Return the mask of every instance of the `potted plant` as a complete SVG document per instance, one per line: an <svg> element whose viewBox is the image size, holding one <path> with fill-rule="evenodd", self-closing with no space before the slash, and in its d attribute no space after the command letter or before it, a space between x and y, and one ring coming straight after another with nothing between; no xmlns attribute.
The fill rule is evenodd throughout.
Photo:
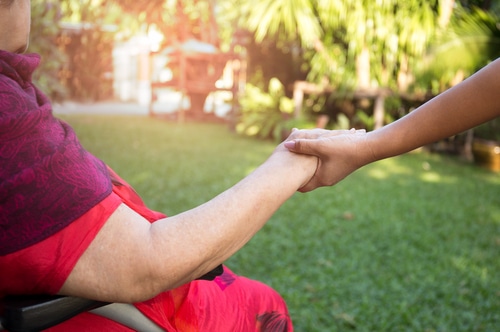
<svg viewBox="0 0 500 332"><path fill-rule="evenodd" d="M496 119L474 128L474 139L472 145L472 152L474 157L474 161L480 165L496 172L500 172L500 118L496 118Z"/></svg>

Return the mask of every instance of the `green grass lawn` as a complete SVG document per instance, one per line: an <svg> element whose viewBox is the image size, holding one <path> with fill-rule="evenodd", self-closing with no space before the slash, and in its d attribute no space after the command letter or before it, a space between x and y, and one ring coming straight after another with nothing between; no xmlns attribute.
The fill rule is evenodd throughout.
<svg viewBox="0 0 500 332"><path fill-rule="evenodd" d="M281 293L287 301L297 331L500 331L500 176L457 159L424 153L413 153L366 166L333 188L323 188L311 193L294 195L250 242L226 263L236 272L267 283ZM132 184L150 207L173 215L206 201L235 183L267 158L273 149L273 144L232 135L226 126L209 124L178 124L142 117L112 116L63 116L77 131L84 146L107 163Z"/></svg>

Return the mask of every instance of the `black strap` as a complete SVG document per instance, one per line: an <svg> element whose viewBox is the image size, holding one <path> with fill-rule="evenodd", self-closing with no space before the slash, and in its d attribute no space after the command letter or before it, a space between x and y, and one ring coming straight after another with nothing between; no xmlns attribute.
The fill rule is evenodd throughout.
<svg viewBox="0 0 500 332"><path fill-rule="evenodd" d="M199 280L206 280L210 281L214 280L217 276L219 276L224 272L222 264L216 267L216 268L202 276L196 279Z"/></svg>

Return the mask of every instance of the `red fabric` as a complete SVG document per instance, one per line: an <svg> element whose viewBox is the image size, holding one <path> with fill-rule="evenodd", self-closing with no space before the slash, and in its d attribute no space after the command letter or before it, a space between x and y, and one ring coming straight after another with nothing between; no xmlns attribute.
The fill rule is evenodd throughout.
<svg viewBox="0 0 500 332"><path fill-rule="evenodd" d="M123 201L115 194L111 194L89 211L58 233L36 244L6 256L0 256L0 298L8 294L56 294L62 286L79 258L90 244L106 221Z"/></svg>
<svg viewBox="0 0 500 332"><path fill-rule="evenodd" d="M171 291L162 293L153 299L136 305L141 312L161 327L170 332L219 332L281 332L294 331L285 303L275 291L266 285L246 278L237 276L225 267L225 273L213 281L194 281ZM68 331L85 332L99 331L114 332L132 331L131 329L105 318L89 313L84 313L61 324L56 327L46 330L46 332L64 332Z"/></svg>
<svg viewBox="0 0 500 332"><path fill-rule="evenodd" d="M213 282L207 281L196 281L167 293L162 294L151 301L136 305L139 309L153 320L161 325L161 319L168 318L174 328L168 331L293 331L285 303L277 293L265 284L236 275L226 267L223 275L216 278ZM154 309L165 303L165 297L172 297L176 307L171 307L167 312ZM165 313L167 317L159 317L160 312Z"/></svg>
<svg viewBox="0 0 500 332"><path fill-rule="evenodd" d="M144 314L167 331L209 331L274 331L278 332L293 331L286 305L280 296L271 288L261 283L238 276L225 267L224 273L213 281L193 281L173 290L162 293L150 300L134 305ZM110 170L114 185L112 194L69 226L48 239L15 253L0 258L0 295L22 293L56 293L60 288L78 260L102 226L119 204L124 203L151 222L166 217L162 214L148 209L129 185ZM130 329L106 318L89 313L83 313L47 331L54 332L73 331L77 332L94 331L131 331Z"/></svg>
<svg viewBox="0 0 500 332"><path fill-rule="evenodd" d="M44 332L98 332L133 332L135 331L125 326L112 321L107 318L89 313L83 313L79 315L50 329L44 330Z"/></svg>

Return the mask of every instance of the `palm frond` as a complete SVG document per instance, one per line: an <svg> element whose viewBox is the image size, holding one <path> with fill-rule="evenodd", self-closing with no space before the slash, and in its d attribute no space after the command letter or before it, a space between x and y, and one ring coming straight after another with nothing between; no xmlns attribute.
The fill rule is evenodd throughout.
<svg viewBox="0 0 500 332"><path fill-rule="evenodd" d="M439 39L437 45L432 48L427 59L428 63L428 70L438 76L448 75L461 70L465 76L468 76L496 58L500 57L500 20L495 14L478 9L474 9L472 12L468 13L461 10L458 19L454 20L448 32Z"/></svg>

